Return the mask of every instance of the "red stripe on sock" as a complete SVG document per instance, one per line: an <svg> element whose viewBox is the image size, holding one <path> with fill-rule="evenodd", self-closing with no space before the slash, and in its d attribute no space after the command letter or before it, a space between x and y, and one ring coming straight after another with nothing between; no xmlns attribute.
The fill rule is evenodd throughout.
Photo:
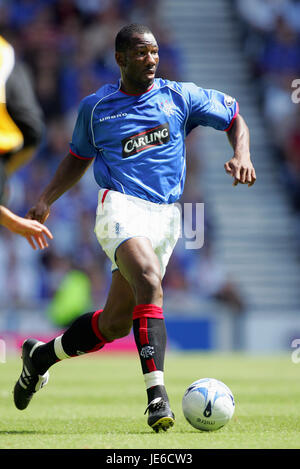
<svg viewBox="0 0 300 469"><path fill-rule="evenodd" d="M104 345L107 343L111 342L113 341L108 341L101 333L98 327L98 320L99 316L103 311L104 310L99 310L95 312L92 317L92 327L93 331L100 341L99 347ZM99 345L95 346L98 347L98 346Z"/></svg>
<svg viewBox="0 0 300 469"><path fill-rule="evenodd" d="M164 318L163 314L163 310L162 308L152 304L142 304L135 306L135 307L133 311L133 320L136 319L151 317L153 318L162 319Z"/></svg>
<svg viewBox="0 0 300 469"><path fill-rule="evenodd" d="M93 314L92 318L91 323L92 321L92 328L95 335L101 340L102 340L102 336L98 328L98 318L101 313L104 310L98 310Z"/></svg>
<svg viewBox="0 0 300 469"><path fill-rule="evenodd" d="M141 345L144 345L149 343L148 338L147 322L147 318L143 317L145 318L140 318L139 335Z"/></svg>
<svg viewBox="0 0 300 469"><path fill-rule="evenodd" d="M148 333L148 321L147 317L141 317L139 320L139 336L141 348L145 345L149 344ZM146 361L146 365L148 369L148 372L156 371L157 369L155 364L154 359L149 359L147 360Z"/></svg>
<svg viewBox="0 0 300 469"><path fill-rule="evenodd" d="M156 371L157 369L155 365L154 359L148 359L147 361L146 359L146 364L149 371L149 372Z"/></svg>

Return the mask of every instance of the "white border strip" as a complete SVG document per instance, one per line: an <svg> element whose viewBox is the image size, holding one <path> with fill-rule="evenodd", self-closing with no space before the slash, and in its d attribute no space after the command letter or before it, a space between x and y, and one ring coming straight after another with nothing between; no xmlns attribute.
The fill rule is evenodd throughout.
<svg viewBox="0 0 300 469"><path fill-rule="evenodd" d="M144 377L145 384L147 389L154 386L160 385L164 385L164 372L162 371L152 371L154 372L147 373L143 375Z"/></svg>
<svg viewBox="0 0 300 469"><path fill-rule="evenodd" d="M58 337L57 337L54 342L54 351L59 360L68 359L66 358L71 358L70 356L66 354L62 346L62 335Z"/></svg>

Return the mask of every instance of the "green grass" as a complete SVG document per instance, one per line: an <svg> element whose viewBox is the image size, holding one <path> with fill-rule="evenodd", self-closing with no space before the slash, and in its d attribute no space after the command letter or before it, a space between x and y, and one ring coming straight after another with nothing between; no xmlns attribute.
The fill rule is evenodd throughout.
<svg viewBox="0 0 300 469"><path fill-rule="evenodd" d="M0 449L73 449L77 448L98 449L195 449L200 448L249 449L300 448L300 404L299 377L300 365L293 364L289 356L271 357L253 357L238 355L192 354L168 354L166 360L166 373L165 380L173 410L176 416L176 425L169 432L156 434L148 426L144 414L146 399L143 380L137 356L133 355L117 356L99 353L91 356L80 357L59 363L52 368L49 384L36 395L26 411L15 410L12 398L12 388L20 372L21 359L8 359L7 363L0 365ZM215 377L225 382L235 394L236 409L233 419L223 428L215 432L198 432L186 422L181 411L181 401L184 390L192 381L203 377Z"/></svg>

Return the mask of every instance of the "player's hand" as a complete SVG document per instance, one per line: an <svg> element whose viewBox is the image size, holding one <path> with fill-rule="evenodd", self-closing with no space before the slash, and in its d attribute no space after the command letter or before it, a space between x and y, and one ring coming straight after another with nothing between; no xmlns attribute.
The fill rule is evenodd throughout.
<svg viewBox="0 0 300 469"><path fill-rule="evenodd" d="M38 203L29 210L26 216L27 219L36 220L41 223L44 223L47 219L50 213L50 209L49 205L42 201L39 201Z"/></svg>
<svg viewBox="0 0 300 469"><path fill-rule="evenodd" d="M37 221L28 219L22 218L14 214L14 217L10 219L9 223L6 225L8 229L17 234L24 236L27 240L32 248L35 250L38 248L43 249L49 246L45 236L48 236L49 239L53 239L53 235L48 228Z"/></svg>
<svg viewBox="0 0 300 469"><path fill-rule="evenodd" d="M249 187L255 183L256 179L256 175L255 170L250 158L245 159L245 160L238 158L235 155L232 159L225 163L224 167L227 174L231 175L234 179L233 186L240 184L248 184Z"/></svg>

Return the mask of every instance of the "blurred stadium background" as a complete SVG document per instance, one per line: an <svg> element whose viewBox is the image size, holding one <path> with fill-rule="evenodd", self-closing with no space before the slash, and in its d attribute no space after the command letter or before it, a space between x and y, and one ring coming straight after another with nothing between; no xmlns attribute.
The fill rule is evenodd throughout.
<svg viewBox="0 0 300 469"><path fill-rule="evenodd" d="M182 202L205 202L205 243L201 250L185 250L184 238L178 243L164 280L166 314L170 348L177 350L191 349L224 351L267 352L292 351L291 342L300 335L300 105L292 101L292 81L300 77L300 1L294 0L151 0L0 0L0 33L11 42L31 74L40 104L44 112L46 127L43 142L31 163L12 177L7 188L7 206L20 215L25 215L49 180L60 161L67 153L80 99L109 81L118 80L119 73L114 61L114 37L118 30L129 21L149 24L158 40L160 48L159 76L173 80L192 81L205 88L216 88L238 98L241 113L250 127L252 156L258 179L252 188L240 186L234 188L223 169L224 162L231 157L231 150L224 133L204 128L192 132L187 141L188 176ZM8 350L12 350L26 336L52 337L76 315L103 306L110 281L110 266L93 233L98 191L91 168L77 186L55 203L47 224L54 234L50 249L35 253L24 239L0 228L0 335L5 341ZM130 336L110 347L135 348Z"/></svg>

